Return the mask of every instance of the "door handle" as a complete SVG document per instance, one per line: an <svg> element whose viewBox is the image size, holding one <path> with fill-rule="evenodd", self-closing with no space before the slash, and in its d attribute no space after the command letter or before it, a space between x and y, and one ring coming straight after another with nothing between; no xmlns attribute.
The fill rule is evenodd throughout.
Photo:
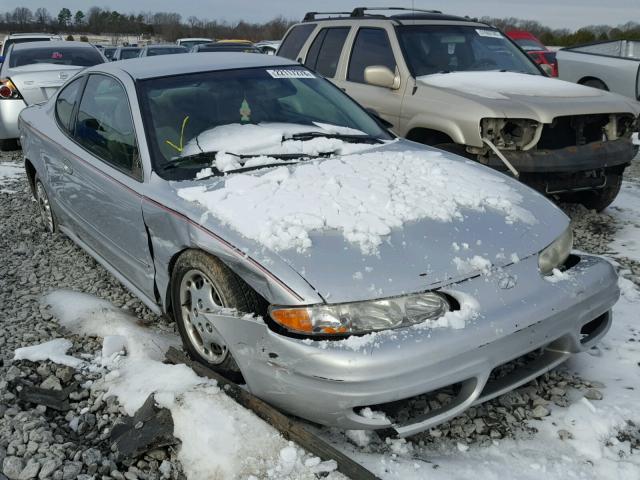
<svg viewBox="0 0 640 480"><path fill-rule="evenodd" d="M63 169L65 173L70 175L73 173L73 169L69 160L65 159L62 160L63 168Z"/></svg>

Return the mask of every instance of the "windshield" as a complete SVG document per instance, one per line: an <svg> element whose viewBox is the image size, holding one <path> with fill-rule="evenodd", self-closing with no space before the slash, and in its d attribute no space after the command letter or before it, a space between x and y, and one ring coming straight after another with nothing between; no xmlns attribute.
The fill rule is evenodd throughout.
<svg viewBox="0 0 640 480"><path fill-rule="evenodd" d="M129 59L134 58L139 56L140 50L139 48L129 48L127 49L122 49L120 53L120 59Z"/></svg>
<svg viewBox="0 0 640 480"><path fill-rule="evenodd" d="M147 56L156 56L161 55L174 54L187 53L188 51L186 48L178 46L174 47L151 47L147 49Z"/></svg>
<svg viewBox="0 0 640 480"><path fill-rule="evenodd" d="M204 167L213 166L223 173L257 162L264 164L321 156L332 153L346 144L355 149L360 143L370 149L372 144L393 138L367 112L327 81L299 66L269 68L266 67L198 73L151 79L140 82L139 95L155 171L164 178L180 179L193 178Z"/></svg>
<svg viewBox="0 0 640 480"><path fill-rule="evenodd" d="M97 50L93 48L69 47L58 45L52 43L52 47L25 48L27 49L13 50L10 55L9 64L11 68L35 64L47 64L77 66L88 67L105 62Z"/></svg>
<svg viewBox="0 0 640 480"><path fill-rule="evenodd" d="M103 54L104 54L106 58L111 59L116 50L116 47L105 47L103 50Z"/></svg>
<svg viewBox="0 0 640 480"><path fill-rule="evenodd" d="M398 35L406 60L414 75L419 76L457 71L483 71L500 70L533 74L541 74L533 62L520 50L498 31L494 29L466 26L444 25L397 26Z"/></svg>

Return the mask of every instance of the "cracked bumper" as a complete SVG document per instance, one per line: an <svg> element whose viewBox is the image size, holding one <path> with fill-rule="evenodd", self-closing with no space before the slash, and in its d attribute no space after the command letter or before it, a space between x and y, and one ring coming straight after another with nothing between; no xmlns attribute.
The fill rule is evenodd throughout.
<svg viewBox="0 0 640 480"><path fill-rule="evenodd" d="M400 329L378 337L360 349L353 351L339 342L319 342L289 338L273 332L263 323L230 316L210 315L210 320L228 343L252 393L285 411L321 424L337 426L344 429L372 429L393 428L402 437L426 430L459 414L472 405L492 398L523 384L559 364L572 354L588 349L605 334L611 323L610 310L619 296L616 273L611 265L602 259L584 255L569 271L570 278L553 284L537 273L537 257L533 256L507 268L503 272L517 279L515 287L505 290L498 286L500 274L477 277L442 289L453 296L471 295L481 304L478 318L471 321L462 329ZM356 412L361 407L402 400L458 383L463 386L453 402L439 410L429 412L401 424L391 424L389 420L366 418ZM508 361L542 347L545 352L539 360L495 382L487 383L492 370ZM588 335L580 334L587 324L597 318L597 327Z"/></svg>

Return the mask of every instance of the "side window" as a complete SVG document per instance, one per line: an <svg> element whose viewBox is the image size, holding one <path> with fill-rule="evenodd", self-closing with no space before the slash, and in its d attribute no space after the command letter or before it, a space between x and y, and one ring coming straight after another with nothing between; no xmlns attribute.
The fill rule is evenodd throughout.
<svg viewBox="0 0 640 480"><path fill-rule="evenodd" d="M75 80L68 84L58 95L56 99L55 111L59 124L66 132L70 133L72 129L72 118L73 110L78 100L79 93L84 77Z"/></svg>
<svg viewBox="0 0 640 480"><path fill-rule="evenodd" d="M388 36L385 30L377 28L360 28L358 32L352 48L347 77L347 80L360 83L365 83L364 76L364 69L369 66L380 65L388 67L392 72L395 71L396 65L395 58L392 51Z"/></svg>
<svg viewBox="0 0 640 480"><path fill-rule="evenodd" d="M138 177L140 173L135 135L131 113L127 96L121 84L114 79L105 75L90 75L85 87L78 111L75 132L75 137L80 144L107 163L119 169Z"/></svg>
<svg viewBox="0 0 640 480"><path fill-rule="evenodd" d="M308 24L304 23L293 27L283 41L276 55L295 60L296 59L303 45L317 25L315 24Z"/></svg>
<svg viewBox="0 0 640 480"><path fill-rule="evenodd" d="M322 29L311 45L305 63L306 66L316 71L326 77L331 78L335 76L340 56L347 36L349 32L349 27L341 27L337 28L332 28Z"/></svg>

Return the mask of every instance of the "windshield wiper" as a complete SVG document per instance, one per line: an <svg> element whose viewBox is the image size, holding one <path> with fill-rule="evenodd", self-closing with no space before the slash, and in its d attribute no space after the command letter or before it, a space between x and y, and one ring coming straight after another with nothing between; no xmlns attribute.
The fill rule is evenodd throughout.
<svg viewBox="0 0 640 480"><path fill-rule="evenodd" d="M283 137L283 141L290 140L309 140L315 138L330 138L342 140L349 143L356 143L379 144L383 143L381 139L368 135L360 135L348 134L332 133L316 131L311 131L309 132L303 132L294 134L287 138Z"/></svg>
<svg viewBox="0 0 640 480"><path fill-rule="evenodd" d="M202 152L177 158L172 160L168 163L160 167L162 171L168 171L183 167L197 167L199 168L205 166L210 167L215 171L219 171L212 165L215 161L217 152Z"/></svg>

